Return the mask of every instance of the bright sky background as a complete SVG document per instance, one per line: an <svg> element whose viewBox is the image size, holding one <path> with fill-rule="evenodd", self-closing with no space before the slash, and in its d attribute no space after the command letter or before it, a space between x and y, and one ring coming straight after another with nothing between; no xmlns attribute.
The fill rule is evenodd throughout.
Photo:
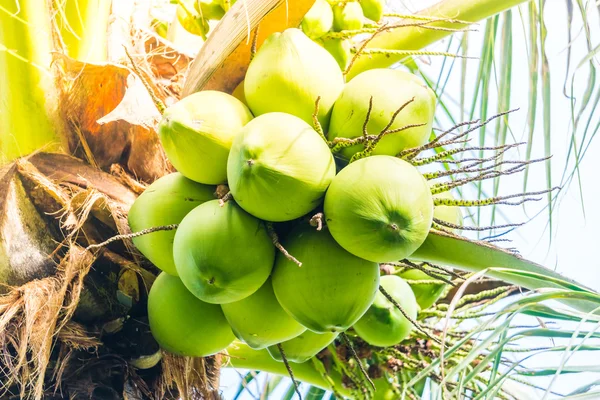
<svg viewBox="0 0 600 400"><path fill-rule="evenodd" d="M524 257L542 264L595 289L600 291L600 259L598 255L600 244L600 206L600 178L596 165L596 155L600 153L600 141L596 140L590 147L588 154L580 165L583 202L579 192L577 181L563 191L559 207L554 213L554 233L551 240L547 230L547 211L508 236L514 241L511 245L517 248ZM571 101L562 94L566 71L567 28L565 0L547 0L545 18L549 31L547 41L547 53L551 69L553 182L558 185L562 175L571 133ZM527 40L519 12L515 12L513 26L513 55L511 108L522 108L510 117L510 130L516 141L525 141L527 137L527 112L529 77L527 49ZM524 209L520 207L502 207L503 211L512 222L524 221L539 212L545 204L545 200L537 203L531 203ZM575 11L572 69L588 54L581 31L581 21ZM541 98L539 96L533 158L543 157L543 146ZM229 400L239 383L236 371L224 371L222 381L225 399ZM545 170L542 164L531 168L529 190L545 189ZM455 93L458 101L460 90L460 61L457 61L452 75L447 84L446 93ZM502 180L501 194L518 193L522 190L522 176L511 179ZM479 57L484 24L470 35L470 55ZM587 66L575 75L574 88L577 97L581 98L588 80ZM600 26L597 11L591 10L592 45L600 44ZM553 388L566 392L583 383L564 376ZM431 0L403 0L405 6L413 12L436 2ZM442 58L430 58L431 65L425 69L430 76L437 76L442 65ZM489 95L491 114L496 108L496 82L493 78ZM468 79L474 80L477 73L477 60L469 61ZM473 83L467 83L467 105L471 100ZM447 40L435 48L442 51L446 49ZM520 158L515 151L512 158ZM396 4L396 0L388 2ZM536 362L545 362L541 359Z"/></svg>

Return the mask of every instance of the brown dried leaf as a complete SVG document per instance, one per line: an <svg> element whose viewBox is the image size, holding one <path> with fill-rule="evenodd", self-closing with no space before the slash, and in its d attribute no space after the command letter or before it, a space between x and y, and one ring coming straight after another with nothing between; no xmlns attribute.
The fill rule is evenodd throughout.
<svg viewBox="0 0 600 400"><path fill-rule="evenodd" d="M83 158L87 158L90 163L106 170L114 163L119 163L141 180L151 182L171 170L153 126L158 113L149 95L139 80L125 67L112 63L96 64L80 62L58 53L55 57L55 63L60 66L59 82L61 105L59 112L67 127L67 139L71 153Z"/></svg>

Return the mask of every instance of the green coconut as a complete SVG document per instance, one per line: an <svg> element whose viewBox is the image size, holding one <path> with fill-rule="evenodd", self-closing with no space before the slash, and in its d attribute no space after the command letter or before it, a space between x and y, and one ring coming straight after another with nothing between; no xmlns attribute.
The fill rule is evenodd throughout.
<svg viewBox="0 0 600 400"><path fill-rule="evenodd" d="M205 357L219 352L232 343L235 337L222 311L220 306L204 302L192 295L178 278L162 272L154 282L148 296L148 315L151 332L156 340L162 348L170 352L185 356L196 357Z"/></svg>
<svg viewBox="0 0 600 400"><path fill-rule="evenodd" d="M362 9L364 16L372 21L379 22L383 16L385 5L385 0L359 0L360 5Z"/></svg>
<svg viewBox="0 0 600 400"><path fill-rule="evenodd" d="M226 12L235 4L237 0L218 0L218 2L224 10Z"/></svg>
<svg viewBox="0 0 600 400"><path fill-rule="evenodd" d="M333 21L333 12L329 3L325 0L316 0L312 7L305 15L301 23L302 30L307 36L314 40L319 38L332 29Z"/></svg>
<svg viewBox="0 0 600 400"><path fill-rule="evenodd" d="M422 244L427 236L432 223L433 213L433 200L427 182L414 166L403 160L389 156L371 156L351 163L334 178L326 194L324 205L324 211L326 222L333 237L347 251L359 257L375 262L394 262L408 257Z"/></svg>
<svg viewBox="0 0 600 400"><path fill-rule="evenodd" d="M305 332L290 340L280 343L283 349L287 360L292 362L299 363L305 362L316 355L330 344L337 338L338 334L337 332L317 333L307 330ZM267 349L272 358L279 362L283 361L278 346L270 346Z"/></svg>
<svg viewBox="0 0 600 400"><path fill-rule="evenodd" d="M354 324L354 329L359 336L368 343L375 346L384 347L397 345L409 335L413 326L409 319L406 318L401 311L380 292L376 296L372 304L360 320ZM380 284L402 308L412 320L416 320L418 309L418 305L410 286L401 278L395 275L389 275L381 277Z"/></svg>
<svg viewBox="0 0 600 400"><path fill-rule="evenodd" d="M225 11L221 5L219 0L196 0L194 6L196 10L204 19L209 20L219 20L225 15Z"/></svg>
<svg viewBox="0 0 600 400"><path fill-rule="evenodd" d="M210 28L207 20L197 13L195 9L195 4L193 0L182 0L179 4L176 10L176 15L177 19L183 28L190 33L197 35L205 39Z"/></svg>
<svg viewBox="0 0 600 400"><path fill-rule="evenodd" d="M264 220L279 222L298 218L308 213L320 204L325 193L335 174L335 162L327 144L312 127L298 117L284 113L267 113L256 118L247 125L235 139L229 156L227 172L229 188L239 206L251 214Z"/></svg>
<svg viewBox="0 0 600 400"><path fill-rule="evenodd" d="M244 92L244 80L242 80L236 87L232 93L232 96L236 98L242 102L243 104L247 106L247 103Z"/></svg>
<svg viewBox="0 0 600 400"><path fill-rule="evenodd" d="M234 136L252 119L252 115L247 107L241 101L226 93L215 91L202 91L189 96L169 107L164 113L158 129L161 141L167 155L174 167L186 177L200 183L209 184L217 184L224 183L227 178L227 159Z"/></svg>
<svg viewBox="0 0 600 400"><path fill-rule="evenodd" d="M323 47L331 54L338 63L339 67L343 72L345 70L351 58L351 42L347 39L329 38L327 39L323 39L322 42Z"/></svg>
<svg viewBox="0 0 600 400"><path fill-rule="evenodd" d="M346 3L342 3L332 6L333 14L333 30L338 32L344 30L357 30L363 28L364 15L361 6L358 2L350 2Z"/></svg>
<svg viewBox="0 0 600 400"><path fill-rule="evenodd" d="M316 99L320 96L318 119L325 130L328 126L332 107L344 87L344 78L336 61L327 51L314 42L298 29L290 28L281 33L273 33L265 41L250 64L245 79L245 95L250 108L256 116L270 112L283 112L297 116L312 125L312 116L314 112Z"/></svg>
<svg viewBox="0 0 600 400"><path fill-rule="evenodd" d="M217 199L198 206L183 219L176 232L173 248L175 264L178 274L187 288L198 298L209 303L223 304L238 301L249 296L261 287L270 275L274 261L275 249L263 223L243 210L232 201L226 202L222 207Z"/></svg>
<svg viewBox="0 0 600 400"><path fill-rule="evenodd" d="M300 324L285 312L278 302L273 291L271 280L267 280L258 290L251 295L239 301L222 305L222 310L236 337L244 342L254 349L260 349L294 338L307 329Z"/></svg>
<svg viewBox="0 0 600 400"><path fill-rule="evenodd" d="M215 187L197 183L186 178L179 173L172 173L157 180L147 188L134 202L128 214L128 221L130 228L133 233L150 228L180 223L187 214L200 204L214 199ZM156 266L160 269L172 275L177 275L173 257L173 241L175 235L174 231L159 231L133 238L133 242L137 249Z"/></svg>
<svg viewBox="0 0 600 400"><path fill-rule="evenodd" d="M422 310L429 308L438 300L443 293L447 285L447 284L435 279L424 272L417 269L410 269L396 274L400 277L406 280L413 281L428 281L427 283L409 284L413 292L419 307Z"/></svg>
<svg viewBox="0 0 600 400"><path fill-rule="evenodd" d="M354 138L362 135L364 122L368 111L370 98L373 97L373 106L367 126L369 134L378 135L390 122L394 113L408 101L414 98L398 115L389 130L402 128L408 125L421 124L425 125L411 128L384 136L375 147L372 155L397 155L400 151L425 144L430 137L436 102L435 93L415 76L405 71L390 69L373 69L359 74L347 84L334 106L330 124L329 137L330 141L337 137ZM355 153L364 149L362 144L344 148L340 154L346 159L350 159Z"/></svg>
<svg viewBox="0 0 600 400"><path fill-rule="evenodd" d="M363 315L374 299L379 283L379 268L377 264L356 257L341 248L332 237L326 228L321 231L311 227L302 226L288 235L283 244L287 251L303 263L300 267L281 254L277 255L272 277L273 287L276 297L283 308L300 323L316 333L337 332L345 331Z"/></svg>

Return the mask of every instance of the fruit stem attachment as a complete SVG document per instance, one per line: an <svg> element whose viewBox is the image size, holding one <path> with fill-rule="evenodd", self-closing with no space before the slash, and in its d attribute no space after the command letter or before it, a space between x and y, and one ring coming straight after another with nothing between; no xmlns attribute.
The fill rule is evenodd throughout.
<svg viewBox="0 0 600 400"><path fill-rule="evenodd" d="M381 286L379 286L380 292L385 296L387 300L391 302L403 315L415 328L432 340L441 345L443 344L439 339L430 335L418 322L411 318L395 299Z"/></svg>
<svg viewBox="0 0 600 400"><path fill-rule="evenodd" d="M256 54L257 50L257 45L260 23L256 26L256 27L254 31L251 48L250 57L250 61L252 61Z"/></svg>
<svg viewBox="0 0 600 400"><path fill-rule="evenodd" d="M225 193L219 200L219 204L222 208L225 204L227 202L232 199L233 199L233 195L230 190L229 192Z"/></svg>
<svg viewBox="0 0 600 400"><path fill-rule="evenodd" d="M312 114L313 126L315 130L328 145L330 144L325 135L322 127L318 119L319 106L321 98L321 96L316 97L314 113Z"/></svg>
<svg viewBox="0 0 600 400"><path fill-rule="evenodd" d="M267 231L272 240L274 246L287 258L291 261L298 265L298 267L302 267L302 263L289 253L281 244L272 223L268 222L266 225Z"/></svg>
<svg viewBox="0 0 600 400"><path fill-rule="evenodd" d="M376 388L374 383L369 376L355 350L349 338L345 332L341 332L340 336L343 340L345 345L351 353L353 357L357 362L359 368L362 374L375 392Z"/></svg>
<svg viewBox="0 0 600 400"><path fill-rule="evenodd" d="M132 66L134 72L139 78L146 89L148 93L156 107L159 111L161 115L166 111L166 106L156 95L151 87L149 83L145 78L142 72L134 61L127 49L127 48L124 44L123 46L126 54Z"/></svg>
<svg viewBox="0 0 600 400"><path fill-rule="evenodd" d="M294 376L293 371L288 361L282 346L280 342L279 344L278 342L277 347L279 351L283 362L288 372L289 376L292 381L295 388L295 390L300 400L302 400L302 396L299 389L299 385Z"/></svg>
<svg viewBox="0 0 600 400"><path fill-rule="evenodd" d="M321 231L323 227L323 222L324 214L322 213L317 213L310 219L309 224L312 226L318 228L315 230L320 231Z"/></svg>
<svg viewBox="0 0 600 400"><path fill-rule="evenodd" d="M120 240L130 239L148 234L159 231L169 231L177 229L179 224L170 224L172 225L159 226L148 228L135 233L125 234L116 235L100 243L88 245L85 250L91 250L103 247L113 242Z"/></svg>

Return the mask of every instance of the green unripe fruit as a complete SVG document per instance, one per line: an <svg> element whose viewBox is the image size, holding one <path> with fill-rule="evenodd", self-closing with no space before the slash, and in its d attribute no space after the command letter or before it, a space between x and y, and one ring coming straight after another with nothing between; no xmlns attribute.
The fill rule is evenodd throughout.
<svg viewBox="0 0 600 400"><path fill-rule="evenodd" d="M283 242L285 249L302 263L301 268L281 254L277 256L272 276L273 287L276 297L283 308L299 322L314 332L320 333L345 331L361 317L373 301L379 284L379 268L377 264L358 258L347 252L338 245L326 229L319 231L310 227L301 227L290 234Z"/></svg>
<svg viewBox="0 0 600 400"><path fill-rule="evenodd" d="M221 305L222 309L236 337L244 342L254 349L260 349L294 338L307 329L300 324L285 312L278 302L273 291L271 280L267 280L258 290L251 295L239 301Z"/></svg>
<svg viewBox="0 0 600 400"><path fill-rule="evenodd" d="M247 106L247 102L245 97L244 88L244 80L242 80L236 87L232 93L232 96L236 98L242 102L245 106Z"/></svg>
<svg viewBox="0 0 600 400"><path fill-rule="evenodd" d="M280 343L283 349L287 360L292 362L299 363L305 362L316 355L334 341L338 335L338 332L321 333L317 333L307 330L305 332L290 340ZM283 362L278 346L270 346L267 349L272 358L279 362Z"/></svg>
<svg viewBox="0 0 600 400"><path fill-rule="evenodd" d="M158 129L162 145L173 166L186 177L200 183L209 184L217 184L224 183L227 178L227 159L234 136L240 131L242 127L252 119L252 115L249 110L244 104L234 97L225 93L216 91L202 91L191 95L179 101L165 110Z"/></svg>
<svg viewBox="0 0 600 400"><path fill-rule="evenodd" d="M412 329L412 324L395 305L391 302L380 292L378 292L372 305L358 322L354 324L354 329L359 336L368 343L375 346L385 347L397 345L409 335ZM402 308L412 320L416 320L418 309L418 305L410 286L400 277L393 275L381 276L380 284L386 291Z"/></svg>
<svg viewBox="0 0 600 400"><path fill-rule="evenodd" d="M357 30L362 28L364 17L362 9L358 2L349 2L347 3L339 4L332 7L333 11L333 30L338 32L344 30Z"/></svg>
<svg viewBox="0 0 600 400"><path fill-rule="evenodd" d="M447 285L447 284L435 279L424 272L416 269L410 269L403 272L396 274L400 277L407 280L418 281L430 281L426 283L409 284L413 292L419 307L422 310L429 308L438 300L443 293Z"/></svg>
<svg viewBox="0 0 600 400"><path fill-rule="evenodd" d="M390 122L394 113L404 104L414 98L397 116L390 128L392 130L415 124L426 124L384 136L375 147L372 155L389 155L394 156L404 149L420 146L427 142L431 133L436 101L434 92L422 83L416 76L404 71L388 69L373 69L359 74L347 84L335 104L332 114L328 139L332 140L337 137L353 138L361 136L363 127L369 107L369 99L373 97L373 106L367 126L369 134L378 135ZM345 158L350 159L355 153L364 149L364 145L360 144L343 149L340 154Z"/></svg>
<svg viewBox="0 0 600 400"><path fill-rule="evenodd" d="M325 130L327 130L332 107L344 87L344 78L336 62L327 51L314 42L298 29L290 28L281 33L274 33L267 38L250 64L245 79L245 95L250 108L256 116L270 112L282 112L294 115L312 125L312 116L314 112L316 99L320 96L318 119Z"/></svg>
<svg viewBox="0 0 600 400"><path fill-rule="evenodd" d="M227 172L229 188L239 206L251 214L264 220L278 222L291 220L301 217L319 205L335 174L335 165L333 157L326 143L310 125L295 116L283 113L269 113L257 117L247 125L235 139L229 156Z"/></svg>
<svg viewBox="0 0 600 400"><path fill-rule="evenodd" d="M424 242L431 226L433 215L433 202L429 186L418 170L406 161L391 156L372 156L355 161L343 169L333 180L325 196L324 211L326 222L333 237L347 251L359 257L375 262L394 262L408 257Z"/></svg>
<svg viewBox="0 0 600 400"><path fill-rule="evenodd" d="M200 36L206 40L206 36L210 28L207 20L196 13L194 1L184 0L178 6L176 10L176 15L179 22L184 29L192 34Z"/></svg>
<svg viewBox="0 0 600 400"><path fill-rule="evenodd" d="M332 29L333 21L333 12L329 3L325 0L316 0L312 7L305 15L302 21L302 31L309 37L314 40L319 38Z"/></svg>
<svg viewBox="0 0 600 400"><path fill-rule="evenodd" d="M185 356L196 357L205 357L219 352L232 343L235 338L228 323L224 316L220 306L204 302L192 295L178 278L162 272L154 282L148 297L148 317L152 334L161 347L170 352Z"/></svg>
<svg viewBox="0 0 600 400"><path fill-rule="evenodd" d="M235 4L237 0L218 0L218 2L224 10L226 12Z"/></svg>
<svg viewBox="0 0 600 400"><path fill-rule="evenodd" d="M342 39L332 38L322 40L323 47L331 54L338 63L339 67L343 72L345 70L351 58L351 42L347 39Z"/></svg>
<svg viewBox="0 0 600 400"><path fill-rule="evenodd" d="M359 0L360 5L362 9L364 16L372 21L379 22L383 16L385 4L385 0Z"/></svg>
<svg viewBox="0 0 600 400"><path fill-rule="evenodd" d="M183 219L176 232L173 249L176 269L186 287L198 298L209 303L223 304L237 301L249 296L262 286L270 274L274 261L275 249L263 223L244 211L231 200L220 206L218 199L204 203L193 210Z"/></svg>
<svg viewBox="0 0 600 400"><path fill-rule="evenodd" d="M159 179L149 186L134 202L128 214L128 222L132 232L139 232L145 229L174 224L179 224L185 216L197 206L207 201L214 200L215 187L201 184L191 181L179 173L172 173ZM156 266L160 269L172 275L177 275L173 257L173 243L175 231L158 231L133 238L133 242L137 249Z"/></svg>
<svg viewBox="0 0 600 400"><path fill-rule="evenodd" d="M209 20L219 20L225 15L225 11L218 0L196 0L194 6L196 10L204 19Z"/></svg>

